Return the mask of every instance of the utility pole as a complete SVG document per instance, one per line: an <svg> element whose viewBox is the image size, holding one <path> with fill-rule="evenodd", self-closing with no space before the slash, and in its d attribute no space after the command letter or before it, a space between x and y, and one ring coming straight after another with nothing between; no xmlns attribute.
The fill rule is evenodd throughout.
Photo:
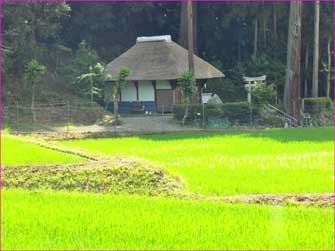
<svg viewBox="0 0 335 251"><path fill-rule="evenodd" d="M188 34L188 57L189 71L194 74L194 61L193 54L194 56L194 51L193 28L193 15L192 4L192 0L188 0L187 3L187 24L188 30L187 28Z"/></svg>

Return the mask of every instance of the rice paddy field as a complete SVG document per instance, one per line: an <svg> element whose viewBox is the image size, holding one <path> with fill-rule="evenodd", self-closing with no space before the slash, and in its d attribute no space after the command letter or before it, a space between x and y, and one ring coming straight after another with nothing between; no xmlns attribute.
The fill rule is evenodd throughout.
<svg viewBox="0 0 335 251"><path fill-rule="evenodd" d="M203 134L172 134L118 138L89 139L63 142L64 145L79 147L88 150L107 154L141 158L149 161L155 165L168 170L175 174L179 175L185 179L191 191L208 195L295 193L311 193L332 192L334 187L334 157L333 128L275 129L263 132L224 135L211 133Z"/></svg>
<svg viewBox="0 0 335 251"><path fill-rule="evenodd" d="M39 164L60 164L81 162L85 161L79 157L72 155L63 153L49 149L44 148L35 144L28 143L24 141L17 138L13 138L2 134L1 139L1 165L6 166L20 165Z"/></svg>
<svg viewBox="0 0 335 251"><path fill-rule="evenodd" d="M273 205L219 202L210 198L217 196L251 194L297 194L334 192L334 128L323 128L276 129L259 132L227 134L209 133L165 134L115 138L88 139L57 142L61 146L80 148L93 153L113 156L134 157L149 163L181 178L189 191L209 198L205 199L134 195L60 191L6 188L2 190L2 250L95 250L100 249L117 250L170 250L174 249L193 250L205 249L218 250L231 249L244 250L334 250L334 208L330 206L304 206L293 203L288 205ZM83 162L79 157L48 149L13 138L4 136L1 140L2 165L43 164L56 164Z"/></svg>
<svg viewBox="0 0 335 251"><path fill-rule="evenodd" d="M334 224L332 208L321 208L290 206L283 207L279 206L236 204L229 204L207 201L193 201L158 197L154 198L135 196L118 196L55 192L32 192L12 190L3 192L3 249L29 250L54 249L70 249L74 250L85 249L120 249L125 250L134 249L138 250L149 249L181 249L185 250L194 249L250 249L314 249L319 250L332 249L334 244L333 238Z"/></svg>

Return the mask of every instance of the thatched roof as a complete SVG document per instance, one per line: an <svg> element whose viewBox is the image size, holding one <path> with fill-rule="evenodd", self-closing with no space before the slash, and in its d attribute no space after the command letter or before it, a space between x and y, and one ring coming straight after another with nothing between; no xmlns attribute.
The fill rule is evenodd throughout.
<svg viewBox="0 0 335 251"><path fill-rule="evenodd" d="M106 74L111 74L114 81L117 78L118 72L121 67L127 67L131 70L131 74L128 80L177 80L182 72L188 70L188 51L174 42L168 39L143 39L143 37L138 39L136 44L128 50L107 65L105 71ZM224 74L213 66L195 55L194 54L195 75L197 79L207 79L224 77Z"/></svg>

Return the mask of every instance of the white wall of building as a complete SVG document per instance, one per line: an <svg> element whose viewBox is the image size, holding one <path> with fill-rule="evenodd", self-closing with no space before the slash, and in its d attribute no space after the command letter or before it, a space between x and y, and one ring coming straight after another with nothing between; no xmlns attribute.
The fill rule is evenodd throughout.
<svg viewBox="0 0 335 251"><path fill-rule="evenodd" d="M139 97L139 101L155 101L155 95L154 88L151 81L139 81L138 85Z"/></svg>
<svg viewBox="0 0 335 251"><path fill-rule="evenodd" d="M126 82L122 89L121 90L121 101L137 101L137 94L135 84L132 82Z"/></svg>
<svg viewBox="0 0 335 251"><path fill-rule="evenodd" d="M167 88L167 90L171 89L171 86L169 81L167 80L157 80L156 83L156 89L162 90L166 90Z"/></svg>

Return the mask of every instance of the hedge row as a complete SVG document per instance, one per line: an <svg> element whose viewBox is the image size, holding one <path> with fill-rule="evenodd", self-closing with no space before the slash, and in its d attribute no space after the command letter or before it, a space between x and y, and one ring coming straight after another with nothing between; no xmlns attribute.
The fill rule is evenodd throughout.
<svg viewBox="0 0 335 251"><path fill-rule="evenodd" d="M60 167L40 166L34 167L30 166L12 167L4 167L2 173L3 177L2 182L3 187L13 188L34 189L49 189L56 190L79 191L106 193L113 193L144 194L148 195L169 194L176 194L183 191L183 185L177 177L167 175L164 171L139 164L132 164L130 165L91 167L76 166L70 167Z"/></svg>
<svg viewBox="0 0 335 251"><path fill-rule="evenodd" d="M328 112L332 112L333 108L333 103L331 99L327 97L320 97L316 98L306 98L303 100L304 106L304 111L305 113L316 114L324 113Z"/></svg>
<svg viewBox="0 0 335 251"><path fill-rule="evenodd" d="M232 103L214 104L205 104L203 108L203 104L193 104L189 105L189 110L188 121L193 121L196 119L202 119L202 115L204 111L206 122L210 118L222 118L226 119L231 123L246 124L250 123L250 114L255 118L259 113L259 106L253 106L251 108L247 102L230 102ZM173 111L175 119L182 120L185 112L185 107L184 103L179 105L175 105Z"/></svg>

